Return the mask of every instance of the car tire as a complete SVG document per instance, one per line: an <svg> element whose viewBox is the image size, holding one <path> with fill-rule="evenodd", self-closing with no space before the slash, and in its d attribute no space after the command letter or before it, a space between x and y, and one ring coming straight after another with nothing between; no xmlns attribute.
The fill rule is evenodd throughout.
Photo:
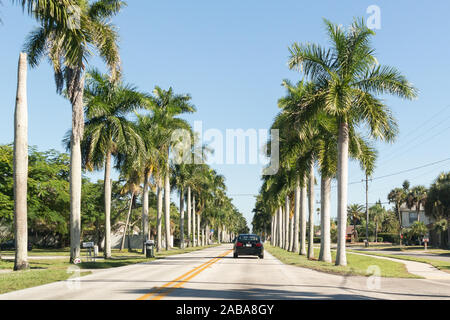
<svg viewBox="0 0 450 320"><path fill-rule="evenodd" d="M235 252L233 256L236 260L238 258L238 254L236 253Z"/></svg>
<svg viewBox="0 0 450 320"><path fill-rule="evenodd" d="M264 255L260 255L259 257L260 259L264 259Z"/></svg>

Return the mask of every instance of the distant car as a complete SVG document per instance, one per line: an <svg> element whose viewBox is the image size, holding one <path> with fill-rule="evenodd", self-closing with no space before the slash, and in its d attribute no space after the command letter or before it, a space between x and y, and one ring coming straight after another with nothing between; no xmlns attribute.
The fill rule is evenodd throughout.
<svg viewBox="0 0 450 320"><path fill-rule="evenodd" d="M241 234L235 239L234 244L234 258L238 258L241 255L252 255L257 256L261 259L264 259L264 246L259 236L252 234Z"/></svg>
<svg viewBox="0 0 450 320"><path fill-rule="evenodd" d="M0 245L0 250L5 251L14 251L15 249L15 240L10 240L5 242L1 244ZM28 251L32 251L32 244L30 243L28 243Z"/></svg>

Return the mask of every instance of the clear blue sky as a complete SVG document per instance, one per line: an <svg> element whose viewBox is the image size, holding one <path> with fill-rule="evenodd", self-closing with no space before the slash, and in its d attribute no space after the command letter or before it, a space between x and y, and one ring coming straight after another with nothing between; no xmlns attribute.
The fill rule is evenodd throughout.
<svg viewBox="0 0 450 320"><path fill-rule="evenodd" d="M160 0L146 1L128 0L129 6L113 21L120 28L121 50L125 80L144 90L151 91L156 84L164 88L171 86L178 92L191 94L199 112L186 118L190 121L202 120L205 129L268 128L278 111L277 100L285 93L280 83L285 77L297 82L302 76L287 69L288 46L294 42L316 42L326 45L322 17L343 25L351 23L353 17L367 17L366 8L374 3L381 8L381 30L377 30L374 43L380 63L397 66L420 91L419 99L412 102L386 97L386 102L392 109L400 125L401 134L393 146L379 145L380 157L374 177L378 177L445 159L450 157L450 101L448 102L450 58L450 3L446 0L429 2L395 1L262 1ZM70 104L56 94L51 68L45 60L39 68L29 71L29 142L43 150L53 148L63 151L61 140L71 124ZM18 55L27 34L36 23L6 0L0 9L3 23L0 27L1 48L0 53L0 143L10 143L13 139L13 115L16 85L16 70ZM250 224L255 199L247 194L257 194L260 187L260 166L228 166L224 165L215 168L226 177L230 195L234 195L234 203L243 212ZM370 185L370 203L380 199L385 202L388 191L409 179L412 185L423 184L428 186L439 173L450 168L450 161L407 173L373 181ZM349 203L364 203L363 184L350 185ZM364 175L354 162L350 167L350 182L360 181ZM333 195L333 216L336 215L335 195ZM92 59L92 65L102 67L101 62Z"/></svg>

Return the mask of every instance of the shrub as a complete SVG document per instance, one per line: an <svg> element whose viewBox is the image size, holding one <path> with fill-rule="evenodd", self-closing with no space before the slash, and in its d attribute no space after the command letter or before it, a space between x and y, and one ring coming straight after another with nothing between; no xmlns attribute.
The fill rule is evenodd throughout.
<svg viewBox="0 0 450 320"><path fill-rule="evenodd" d="M392 233L379 233L379 237L383 239L386 243L387 242L398 244L400 239L398 234Z"/></svg>

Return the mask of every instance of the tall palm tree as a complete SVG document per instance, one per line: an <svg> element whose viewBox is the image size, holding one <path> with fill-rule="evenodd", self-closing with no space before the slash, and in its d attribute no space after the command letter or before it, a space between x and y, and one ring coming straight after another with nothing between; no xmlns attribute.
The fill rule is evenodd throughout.
<svg viewBox="0 0 450 320"><path fill-rule="evenodd" d="M143 148L139 149L136 158L139 162L138 168L141 171L143 187L142 192L142 231L143 239L148 239L149 235L148 227L149 223L149 194L150 182L152 175L155 181L157 197L157 224L156 222L157 235L156 250L159 251L162 247L162 235L161 231L162 213L162 188L163 168L166 162L167 155L162 148L166 138L161 133L159 129L158 121L153 115L149 114L144 115L136 113L137 121L136 125L144 144ZM145 254L146 248L144 244L141 251Z"/></svg>
<svg viewBox="0 0 450 320"><path fill-rule="evenodd" d="M184 228L185 224L185 199L188 199L188 206L187 210L189 215L190 207L190 203L189 199L190 195L190 190L187 184L189 177L189 169L187 164L182 163L180 164L176 164L172 172L172 183L177 189L179 193L180 204L179 208L180 212L180 247L184 249L184 236L185 232ZM184 196L188 193L187 197ZM189 220L190 223L190 217Z"/></svg>
<svg viewBox="0 0 450 320"><path fill-rule="evenodd" d="M157 86L156 86L153 92L152 103L154 110L153 118L155 118L157 125L157 129L163 137L161 147L162 152L166 153L166 162L165 166L162 170L164 179L164 200L166 243L166 250L170 250L170 241L171 237L170 230L170 166L169 156L171 147L177 142L173 138L173 134L176 130L183 129L190 132L190 126L185 120L176 117L185 113L192 113L196 111L196 108L190 103L191 97L188 95L175 94L172 88L164 90Z"/></svg>
<svg viewBox="0 0 450 320"><path fill-rule="evenodd" d="M392 94L402 98L411 99L416 97L416 91L403 75L394 68L380 65L374 55L370 40L375 33L367 27L363 20L355 20L350 28L346 29L325 20L328 36L332 44L331 49L326 49L316 44L302 44L294 43L290 49L291 55L289 63L289 68L303 70L304 74L321 87L320 93L325 101L324 105L317 105L315 110L323 110L336 119L338 127L338 243L336 265L346 265L345 237L347 217L348 162L349 152L349 133L356 130L357 126L363 123L367 123L371 137L387 141L392 141L396 135L397 127L389 109L382 101L377 98L377 94Z"/></svg>
<svg viewBox="0 0 450 320"><path fill-rule="evenodd" d="M357 234L356 227L356 223L360 220L363 214L365 208L362 205L358 204L351 204L353 205L349 205L347 211L350 222L353 224L353 230L355 238L356 240Z"/></svg>
<svg viewBox="0 0 450 320"><path fill-rule="evenodd" d="M18 71L17 90L15 110L14 133L14 161L13 166L14 188L14 220L15 242L15 256L14 271L28 269L28 235L27 212L27 189L28 167L28 136L27 85L27 56L24 52L19 55Z"/></svg>
<svg viewBox="0 0 450 320"><path fill-rule="evenodd" d="M84 129L83 101L86 63L95 49L100 57L104 60L109 68L112 79L117 79L120 67L120 60L118 46L118 36L116 30L109 20L118 13L125 3L119 0L98 0L93 2L86 0L76 0L69 2L61 1L56 4L52 2L44 7L33 7L36 1L27 1L28 8L37 17L46 17L49 11L58 7L59 13L70 12L69 5L78 5L80 15L74 27L72 21L62 19L49 18L41 20L40 26L31 32L26 41L25 48L29 56L29 63L33 67L38 65L42 57L47 56L53 66L57 90L58 94L64 91L72 106L71 162L70 179L70 189L71 199L70 212L71 253L70 258L71 262L80 257L81 213L81 142L83 137Z"/></svg>
<svg viewBox="0 0 450 320"><path fill-rule="evenodd" d="M121 192L123 194L130 193L130 202L126 220L126 222L124 227L124 231L121 243L120 251L124 250L125 241L129 226L130 218L133 206L136 198L140 191L140 184L142 180L141 171L137 169L132 161L128 161L127 165L121 165L121 176L126 182Z"/></svg>
<svg viewBox="0 0 450 320"><path fill-rule="evenodd" d="M403 188L396 188L392 190L391 191L388 195L388 199L390 204L395 204L395 210L397 217L399 221L399 237L400 245L402 245L402 221L401 206L406 202L407 196L407 189L404 188L406 187L405 183ZM409 190L409 186L408 184L408 188Z"/></svg>
<svg viewBox="0 0 450 320"><path fill-rule="evenodd" d="M329 212L330 202L331 181L337 173L337 125L335 119L324 112L311 115L310 112L317 106L323 105L324 101L317 93L320 88L317 84L301 82L294 86L290 82L285 80L283 84L287 90L287 95L279 100L279 105L283 110L283 114L278 117L278 127L283 128L288 134L281 133L283 146L281 152L291 166L295 163L296 172L303 172L303 177L298 176L297 191L303 200L299 202L302 211L301 220L305 221L306 206L301 205L306 202L306 180L308 175L309 185L314 186L314 162L317 161L320 167L321 179L321 231L321 244L320 259L331 263L330 238L330 216ZM376 157L376 152L365 139L351 131L350 138L350 156L360 162L361 168L367 172L373 168ZM313 188L309 187L310 217L314 214ZM302 235L301 244L301 254L306 254L305 241ZM313 241L310 233L309 255L312 259L313 250L311 245ZM313 218L310 218L310 230L314 227ZM305 233L303 225L301 233ZM300 184L304 185L300 191Z"/></svg>
<svg viewBox="0 0 450 320"><path fill-rule="evenodd" d="M409 208L410 209L415 206L417 214L417 221L420 222L420 208L425 206L425 204L427 199L427 195L428 189L424 186L417 186L412 188L407 196L406 201L407 204Z"/></svg>
<svg viewBox="0 0 450 320"><path fill-rule="evenodd" d="M107 260L111 257L111 225L110 221L111 209L111 161L113 156L118 156L120 153L132 152L142 147L143 143L137 129L132 122L126 118L129 114L139 108L145 108L148 96L139 92L133 87L118 80L112 81L111 77L101 73L97 70L91 70L87 75L85 90L86 113L85 118L85 132L81 146L84 162L88 170L104 168L104 194L105 216L105 236L104 255Z"/></svg>

